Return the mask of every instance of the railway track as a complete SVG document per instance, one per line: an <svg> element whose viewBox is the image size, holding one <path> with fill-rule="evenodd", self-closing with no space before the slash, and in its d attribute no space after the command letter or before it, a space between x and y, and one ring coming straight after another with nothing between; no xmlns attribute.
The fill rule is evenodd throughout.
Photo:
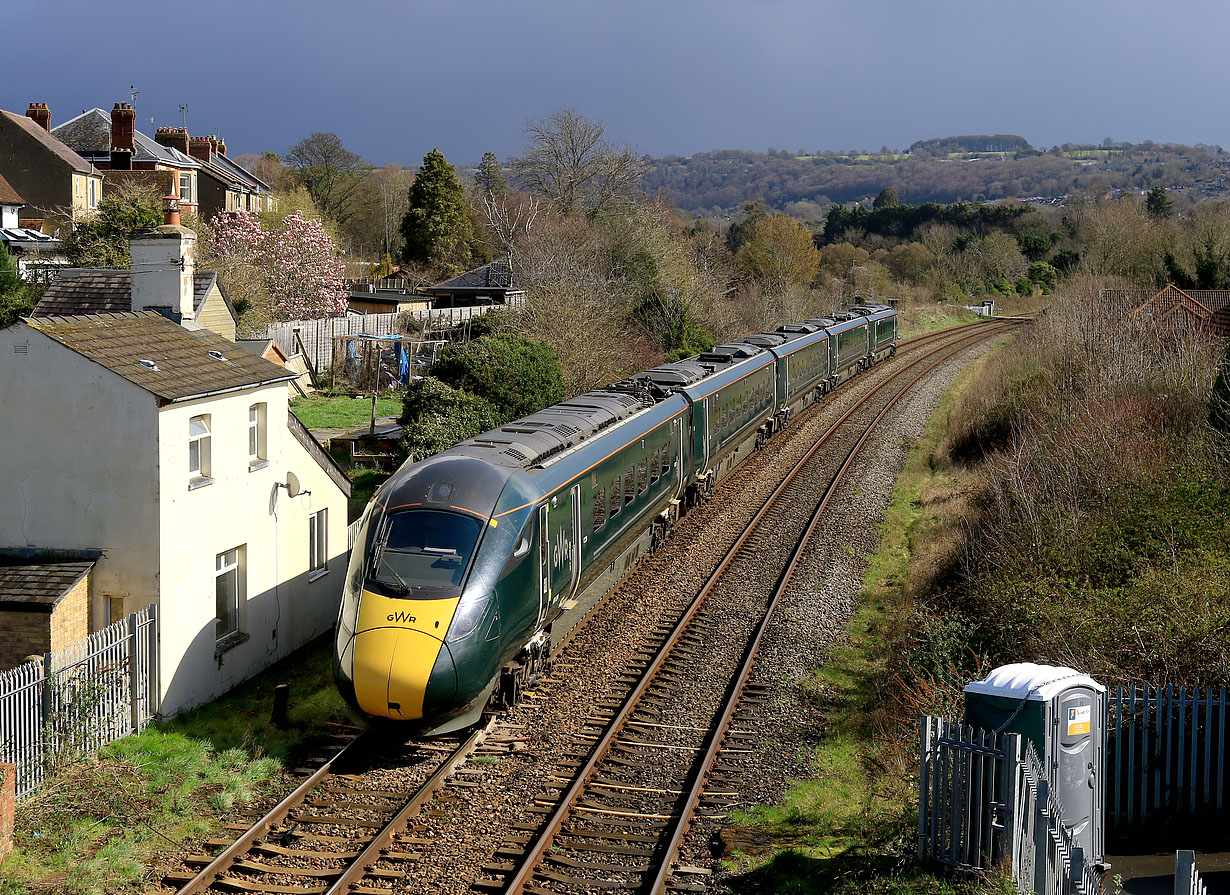
<svg viewBox="0 0 1230 895"><path fill-rule="evenodd" d="M487 731L478 727L462 739L411 743L386 754L365 734L352 739L267 813L245 828L233 842L225 839L208 839L204 845L221 849L218 853L189 856L184 863L199 870L168 874L163 885L178 886L177 895L191 895L213 891L304 895L382 892L408 875L404 867L417 861L416 846L423 842L407 834L407 826L482 741ZM388 782L390 765L413 780L406 790Z"/></svg>
<svg viewBox="0 0 1230 895"><path fill-rule="evenodd" d="M651 641L639 647L621 682L628 689L625 698L608 697L586 721L551 790L542 794L529 808L530 815L497 850L474 885L481 890L513 893L588 891L625 887L656 892L690 888L689 875L703 870L675 864L675 859L692 818L720 811L733 795L734 780L745 770L730 758L749 751L751 732L739 728L740 711L752 711L764 695L747 681L763 631L841 480L868 439L896 403L923 377L950 356L1012 324L976 324L954 335L953 329L912 342L909 360L846 410L790 469L674 625L660 625ZM879 407L871 402L895 382L905 383ZM871 420L848 434L845 424L864 411ZM851 438L847 450L821 452L841 437ZM817 502L815 481L828 481ZM822 468L838 456L835 471Z"/></svg>

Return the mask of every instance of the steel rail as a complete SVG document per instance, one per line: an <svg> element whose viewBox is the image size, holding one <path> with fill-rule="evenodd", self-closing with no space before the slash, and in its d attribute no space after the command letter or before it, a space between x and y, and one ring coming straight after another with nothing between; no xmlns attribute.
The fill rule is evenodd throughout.
<svg viewBox="0 0 1230 895"><path fill-rule="evenodd" d="M350 864L326 891L323 895L340 895L357 887L364 876L380 858L385 848L404 828L409 819L416 815L435 792L482 741L486 732L485 728L478 726L454 752L419 788L415 794L383 828Z"/></svg>
<svg viewBox="0 0 1230 895"><path fill-rule="evenodd" d="M571 807L597 766L606 756L625 723L653 682L659 669L722 575L751 537L752 533L807 464L845 421L888 385L927 358L957 344L972 343L986 336L977 332L940 345L921 355L877 385L842 414L792 467L747 525L689 605L642 674L638 683L626 696L619 712L610 722L606 732L596 743L590 756L560 800L545 828L539 833L533 846L525 853L520 866L505 888L505 892L514 895L523 891L571 812ZM1007 325L969 324L999 331Z"/></svg>
<svg viewBox="0 0 1230 895"><path fill-rule="evenodd" d="M655 894L666 891L666 881L674 872L672 865L692 817L701 799L709 776L724 746L724 740L758 655L760 643L781 599L785 595L807 546L832 498L867 441L894 406L921 380L945 361L968 346L964 343L986 337L990 333L981 333L975 339L963 338L943 347L952 349L950 353L919 372L896 393L866 427L848 453L820 499L776 583L770 600L750 642L738 675L734 678L722 712L712 729L713 735L680 815L674 823L674 830L649 891Z"/></svg>
<svg viewBox="0 0 1230 895"><path fill-rule="evenodd" d="M231 868L239 857L249 851L254 843L266 834L272 826L284 820L290 811L302 804L308 795L330 776L333 765L354 752L360 752L365 746L365 737L361 734L350 742L279 802L268 812L177 891L176 895L192 895L207 890L220 875Z"/></svg>

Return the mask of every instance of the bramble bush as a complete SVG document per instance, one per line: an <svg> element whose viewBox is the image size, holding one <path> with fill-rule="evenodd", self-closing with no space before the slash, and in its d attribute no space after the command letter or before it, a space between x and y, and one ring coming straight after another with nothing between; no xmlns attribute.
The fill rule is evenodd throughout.
<svg viewBox="0 0 1230 895"><path fill-rule="evenodd" d="M984 387L970 390L953 414L942 451L971 488L970 510L960 522L955 580L921 597L926 624L912 643L902 644L904 667L917 665L919 686L932 687L936 679L969 679L969 675L1006 662L1028 660L1071 665L1101 678L1181 684L1230 682L1230 485L1226 461L1230 439L1209 423L1221 348L1105 295L1100 280L1075 280L1050 309L986 366ZM946 655L957 668L948 676L936 663Z"/></svg>

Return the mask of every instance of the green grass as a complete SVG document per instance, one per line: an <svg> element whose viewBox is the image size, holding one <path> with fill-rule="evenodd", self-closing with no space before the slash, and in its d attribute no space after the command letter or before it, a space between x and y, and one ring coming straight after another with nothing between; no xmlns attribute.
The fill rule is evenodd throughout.
<svg viewBox="0 0 1230 895"><path fill-rule="evenodd" d="M369 423L371 418L371 396L333 396L315 395L308 397L299 397L292 400L291 408L307 428L354 428ZM401 397L382 397L377 400L376 418L401 415L402 410Z"/></svg>
<svg viewBox="0 0 1230 895"><path fill-rule="evenodd" d="M33 891L85 895L144 891L158 880L144 880L147 861L215 831L227 810L252 803L270 790L286 786L286 772L330 734L328 723L345 721L344 707L332 684L330 642L326 636L216 702L107 746L94 758L77 761L59 770L34 794L19 805L14 853L0 863L0 895L14 895ZM269 723L274 685L284 681L290 685L289 724L282 730Z"/></svg>
<svg viewBox="0 0 1230 895"><path fill-rule="evenodd" d="M380 469L356 468L350 472L352 487L352 492L348 502L348 521L353 522L361 516L375 491L383 482L389 478L390 473Z"/></svg>
<svg viewBox="0 0 1230 895"><path fill-rule="evenodd" d="M960 303L954 302L947 304L941 304L919 307L905 307L900 309L900 336L906 338L938 330L973 322L981 319L974 312L966 310Z"/></svg>
<svg viewBox="0 0 1230 895"><path fill-rule="evenodd" d="M958 881L914 869L916 786L911 727L904 727L886 711L886 665L893 626L899 623L903 585L916 544L927 536L924 493L946 483L946 473L931 462L954 404L977 376L978 365L966 369L945 393L923 436L912 446L881 527L881 541L866 570L859 608L820 669L796 683L823 717L823 739L810 758L811 776L795 781L780 802L731 815L736 829L733 840L758 842L755 855L734 853L727 866L737 874L727 883L733 891L900 893L904 895L956 895L1004 888L1004 880Z"/></svg>

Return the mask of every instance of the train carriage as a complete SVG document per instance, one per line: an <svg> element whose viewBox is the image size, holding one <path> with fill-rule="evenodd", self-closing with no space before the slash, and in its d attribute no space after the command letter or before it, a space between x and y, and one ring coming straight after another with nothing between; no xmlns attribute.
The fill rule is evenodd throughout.
<svg viewBox="0 0 1230 895"><path fill-rule="evenodd" d="M855 312L791 325L726 345L575 398L466 441L424 462L406 464L380 488L363 516L344 587L334 650L335 677L357 720L410 723L421 732L443 733L474 723L498 686L505 702L548 660L550 649L654 543L667 535L685 504L708 497L712 487L792 413L838 382L894 351L897 334L895 311L867 306Z"/></svg>

